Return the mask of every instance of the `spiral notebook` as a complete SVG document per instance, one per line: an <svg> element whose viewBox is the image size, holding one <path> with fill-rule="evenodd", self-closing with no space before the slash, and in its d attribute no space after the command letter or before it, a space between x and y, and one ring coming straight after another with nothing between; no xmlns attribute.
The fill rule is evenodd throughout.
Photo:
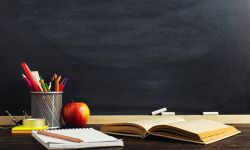
<svg viewBox="0 0 250 150"><path fill-rule="evenodd" d="M78 129L65 129L51 130L47 130L47 132L55 133L58 134L72 137L81 139L81 140L85 142L77 143L68 141L51 137L46 136L39 134L37 134L37 131L32 131L32 136L44 146L48 149L72 149L85 148L104 147L123 146L123 141L112 136L110 136L106 134L92 128L80 128Z"/></svg>

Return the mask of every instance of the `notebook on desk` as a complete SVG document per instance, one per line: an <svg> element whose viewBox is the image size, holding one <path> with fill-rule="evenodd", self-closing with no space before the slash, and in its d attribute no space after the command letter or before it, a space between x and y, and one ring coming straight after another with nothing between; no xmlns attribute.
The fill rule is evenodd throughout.
<svg viewBox="0 0 250 150"><path fill-rule="evenodd" d="M92 128L81 128L79 129L65 129L53 130L49 130L46 132L54 133L58 134L72 137L81 139L84 142L78 143L72 142L61 139L59 139L42 135L37 133L37 131L32 131L32 136L48 149L69 149L86 148L103 147L122 146L123 146L123 141L119 139L117 139L113 137L96 130Z"/></svg>

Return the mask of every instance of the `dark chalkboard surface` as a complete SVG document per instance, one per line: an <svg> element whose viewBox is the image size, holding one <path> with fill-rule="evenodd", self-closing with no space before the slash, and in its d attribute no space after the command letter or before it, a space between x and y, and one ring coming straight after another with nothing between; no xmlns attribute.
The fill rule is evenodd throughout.
<svg viewBox="0 0 250 150"><path fill-rule="evenodd" d="M44 79L48 79L55 73L68 77L69 81L64 91L63 100L64 104L72 99L85 102L90 106L92 114L146 114L156 109L166 106L170 111L174 111L180 114L199 114L204 111L218 111L225 114L244 113L250 113L250 78L249 74L250 56L250 0L244 0L73 0L69 1L49 0L38 1L34 0L0 0L0 7L0 67L1 115L5 114L2 110L7 109L14 114L22 114L22 110L30 111L30 98L29 91L21 77L22 70L20 65L21 61L26 61L32 70L38 70Z"/></svg>

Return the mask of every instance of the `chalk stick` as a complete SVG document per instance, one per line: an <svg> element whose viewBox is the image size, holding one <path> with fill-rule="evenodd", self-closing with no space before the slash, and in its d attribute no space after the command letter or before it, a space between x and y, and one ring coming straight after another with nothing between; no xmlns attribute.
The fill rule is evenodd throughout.
<svg viewBox="0 0 250 150"><path fill-rule="evenodd" d="M152 115L156 115L161 113L162 112L167 111L167 108L166 107L159 109L152 112L151 111Z"/></svg>
<svg viewBox="0 0 250 150"><path fill-rule="evenodd" d="M203 115L219 115L219 112L203 112Z"/></svg>
<svg viewBox="0 0 250 150"><path fill-rule="evenodd" d="M161 115L175 115L175 112L161 112Z"/></svg>

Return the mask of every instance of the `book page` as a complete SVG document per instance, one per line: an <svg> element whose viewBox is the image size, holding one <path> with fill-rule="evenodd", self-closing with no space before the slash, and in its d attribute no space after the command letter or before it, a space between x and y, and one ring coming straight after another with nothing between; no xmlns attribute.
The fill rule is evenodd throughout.
<svg viewBox="0 0 250 150"><path fill-rule="evenodd" d="M180 122L169 124L168 125L182 130L190 132L197 135L201 138L205 138L211 136L212 136L215 134L221 134L226 132L230 132L232 130L236 130L234 127L217 122L209 120L201 119L197 120L196 120L181 122L180 124Z"/></svg>
<svg viewBox="0 0 250 150"><path fill-rule="evenodd" d="M164 117L162 116L160 117L147 119L135 121L128 122L131 123L136 124L142 126L147 131L152 127L158 125L168 124L173 123L186 121L184 119L176 116L168 116Z"/></svg>

